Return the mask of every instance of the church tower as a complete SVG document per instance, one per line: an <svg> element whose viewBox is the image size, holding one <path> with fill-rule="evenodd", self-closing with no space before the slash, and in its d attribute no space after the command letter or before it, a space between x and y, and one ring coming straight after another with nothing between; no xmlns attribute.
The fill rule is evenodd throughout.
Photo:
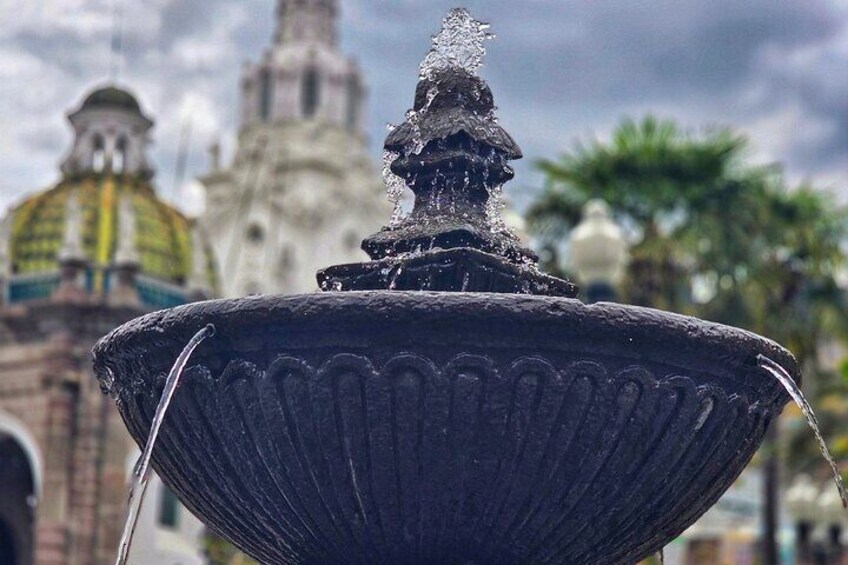
<svg viewBox="0 0 848 565"><path fill-rule="evenodd" d="M278 0L273 42L258 62L244 66L241 82L241 124L236 155L229 169L218 170L217 158L213 158L213 169L202 181L208 191L204 219L220 268L223 293L229 297L260 293L301 293L316 290L315 271L327 265L361 260L359 245L364 236L378 229L387 214L388 203L367 154L363 124L365 89L358 66L338 48L338 0Z"/></svg>

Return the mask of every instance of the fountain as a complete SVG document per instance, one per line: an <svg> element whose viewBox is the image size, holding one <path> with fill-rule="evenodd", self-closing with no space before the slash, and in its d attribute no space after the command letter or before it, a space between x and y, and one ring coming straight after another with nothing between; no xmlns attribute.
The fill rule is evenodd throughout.
<svg viewBox="0 0 848 565"><path fill-rule="evenodd" d="M416 195L413 211L362 242L371 262L331 267L317 274L323 293L298 296L267 296L193 304L144 316L110 333L95 348L95 370L138 444L145 445L172 361L196 332L211 323L217 332L197 347L161 428L151 461L157 473L190 509L211 528L263 563L330 563L391 564L632 563L657 552L711 507L747 465L769 426L790 398L779 382L759 368L760 355L777 362L797 384L800 375L792 355L769 340L741 330L650 309L613 304L583 305L573 284L538 272L536 258L499 222L496 196L513 174L508 162L521 156L520 148L495 120L492 91L476 73L483 33L464 35L458 27L477 24L463 11L452 12L424 67L412 110L386 140L391 169ZM473 37L458 57L449 45Z"/></svg>

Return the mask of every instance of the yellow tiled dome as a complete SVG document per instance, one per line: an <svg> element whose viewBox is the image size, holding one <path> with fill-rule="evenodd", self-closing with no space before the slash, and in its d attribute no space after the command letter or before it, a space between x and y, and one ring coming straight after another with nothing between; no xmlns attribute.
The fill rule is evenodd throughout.
<svg viewBox="0 0 848 565"><path fill-rule="evenodd" d="M124 195L130 196L135 220L135 245L138 255L141 274L168 283L183 286L190 276L193 263L192 250L191 221L175 209L160 200L147 180L137 176L118 176L110 174L90 174L76 178L67 178L54 187L28 199L12 211L10 258L12 274L17 275L41 273L56 271L60 265L58 257L65 233L69 196L75 192L82 212L81 242L85 258L95 267L108 268L115 259L119 229L118 203ZM210 261L209 277L211 286L214 271Z"/></svg>

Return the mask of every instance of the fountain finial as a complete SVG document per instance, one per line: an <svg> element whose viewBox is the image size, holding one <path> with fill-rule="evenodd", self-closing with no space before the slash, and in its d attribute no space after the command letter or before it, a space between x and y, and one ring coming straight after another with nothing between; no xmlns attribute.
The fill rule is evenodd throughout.
<svg viewBox="0 0 848 565"><path fill-rule="evenodd" d="M491 87L477 74L485 53L483 42L490 37L487 25L473 19L466 9L451 10L421 67L413 108L407 113L405 122L391 131L386 140L387 166L416 195L412 213L364 240L362 246L373 262L332 267L319 273L318 279L323 290L410 290L479 291L576 296L576 287L569 282L545 275L536 269L537 258L502 222L500 196L503 185L515 176L509 161L521 158L523 153L509 134L498 124Z"/></svg>

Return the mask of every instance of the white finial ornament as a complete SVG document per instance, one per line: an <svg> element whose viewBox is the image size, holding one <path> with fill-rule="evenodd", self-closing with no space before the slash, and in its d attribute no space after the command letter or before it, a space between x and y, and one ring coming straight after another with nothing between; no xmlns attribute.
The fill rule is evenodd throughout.
<svg viewBox="0 0 848 565"><path fill-rule="evenodd" d="M132 265L139 265L140 259L136 244L136 220L133 208L132 197L130 194L125 194L120 197L118 212L118 233L117 248L115 258L115 264L123 266Z"/></svg>
<svg viewBox="0 0 848 565"><path fill-rule="evenodd" d="M66 207L65 230L63 237L63 241L58 256L60 262L85 261L85 256L82 242L83 232L83 214L77 189L73 189L68 196Z"/></svg>

